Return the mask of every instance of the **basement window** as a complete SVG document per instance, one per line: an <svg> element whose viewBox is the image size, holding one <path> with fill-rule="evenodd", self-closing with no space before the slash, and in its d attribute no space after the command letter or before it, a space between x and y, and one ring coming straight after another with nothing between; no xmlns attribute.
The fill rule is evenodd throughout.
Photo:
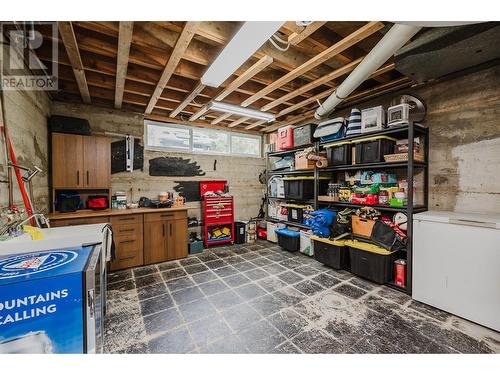
<svg viewBox="0 0 500 375"><path fill-rule="evenodd" d="M260 157L261 153L261 137L259 136L232 134L231 137L231 153L235 155L252 156L256 157Z"/></svg>
<svg viewBox="0 0 500 375"><path fill-rule="evenodd" d="M262 153L261 146L262 140L260 136L213 129L159 122L148 120L144 120L144 130L145 148L149 150L161 151L188 152L209 154L254 157L260 158Z"/></svg>

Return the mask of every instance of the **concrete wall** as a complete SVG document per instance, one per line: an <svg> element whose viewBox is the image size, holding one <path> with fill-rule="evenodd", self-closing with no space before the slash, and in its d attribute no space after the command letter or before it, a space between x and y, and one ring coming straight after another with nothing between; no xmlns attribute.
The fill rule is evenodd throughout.
<svg viewBox="0 0 500 375"><path fill-rule="evenodd" d="M265 168L265 159L257 158L211 155L150 151L146 150L144 156L144 172L138 171L117 173L112 175L112 191L126 191L136 200L141 196L152 198L157 198L158 192L163 191L174 191L175 181L191 181L205 179L225 179L229 182L231 194L235 197L235 214L237 219L246 219L257 216L264 188L258 181L258 176ZM143 115L99 108L93 106L53 102L51 109L53 115L73 116L88 119L93 132L101 132L105 131L143 136ZM160 156L173 156L191 159L192 162L196 162L206 174L202 177L167 177L149 176L149 160ZM189 212L190 216L200 217L199 209ZM217 160L216 170L213 169L215 160ZM199 207L199 203L189 203L193 205Z"/></svg>
<svg viewBox="0 0 500 375"><path fill-rule="evenodd" d="M34 177L33 181L35 203L36 207L43 212L48 212L48 165L47 118L49 114L50 101L46 93L41 91L14 91L8 90L3 92L4 98L4 109L5 122L8 128L19 165L29 167L38 166L44 172ZM7 174L3 137L0 137L0 180L6 180ZM8 190L6 184L0 182L0 207L8 206ZM24 207L16 179L14 183L14 203L20 207ZM7 48L3 45L5 56L8 56Z"/></svg>
<svg viewBox="0 0 500 375"><path fill-rule="evenodd" d="M404 93L412 94L422 99L427 107L427 115L424 122L429 128L430 133L429 202L429 210L451 210L469 212L500 213L500 138L500 64L485 69L420 87L409 89L353 105L361 109L377 105L388 107L392 99ZM337 112L338 115L348 116L350 109L345 109Z"/></svg>

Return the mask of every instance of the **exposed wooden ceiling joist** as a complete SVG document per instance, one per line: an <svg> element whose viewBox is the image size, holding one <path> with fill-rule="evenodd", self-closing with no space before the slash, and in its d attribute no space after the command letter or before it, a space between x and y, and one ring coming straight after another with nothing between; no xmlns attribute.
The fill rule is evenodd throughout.
<svg viewBox="0 0 500 375"><path fill-rule="evenodd" d="M177 40L173 50L163 71L159 81L147 106L145 113L150 115L158 99L163 91L179 62L186 50L200 22L191 21L187 21L182 31Z"/></svg>
<svg viewBox="0 0 500 375"><path fill-rule="evenodd" d="M320 28L327 22L325 21L315 21L305 27L302 31L298 32L294 32L290 35L288 37L288 41L291 45L295 45L298 44L315 32Z"/></svg>
<svg viewBox="0 0 500 375"><path fill-rule="evenodd" d="M170 113L169 117L171 118L175 117L200 93L206 86L200 81L187 97Z"/></svg>
<svg viewBox="0 0 500 375"><path fill-rule="evenodd" d="M241 75L235 79L224 88L213 100L220 101L226 98L230 94L243 84L250 79L256 74L271 64L273 61L272 57L265 55L249 68ZM204 107L190 118L190 121L197 119L202 115L208 111L208 107Z"/></svg>
<svg viewBox="0 0 500 375"><path fill-rule="evenodd" d="M132 37L133 31L133 21L120 21L119 27L118 48L116 75L115 98L114 108L120 109L122 104L123 95L128 64L128 59Z"/></svg>
<svg viewBox="0 0 500 375"><path fill-rule="evenodd" d="M67 54L72 66L75 77L83 102L90 105L91 100L83 66L72 24L69 22L64 21L58 23L59 32L63 43L66 49Z"/></svg>
<svg viewBox="0 0 500 375"><path fill-rule="evenodd" d="M188 117L193 121L223 128L231 127L236 130L263 131L277 124L295 123L317 106L315 101L328 95L380 39L384 34L376 30L369 35L363 35L350 43L342 44L354 35L361 33L369 25L365 22L333 22L313 21L310 25L301 26L294 22L286 22L278 32L280 37L291 42L287 51L281 51L267 42L227 80L217 89L200 85L200 77L244 22L200 22L183 52L176 57L177 62L162 90L158 88L170 60L175 55L176 45L186 23L181 21L134 22L128 36L121 30L127 22L109 21L75 21L67 24L72 26L73 51L69 52L62 35L58 38L60 91L54 97L75 102L81 98L101 106L118 107L144 113L148 106L151 111L171 120L182 113L181 122ZM249 118L207 110L207 105L212 99L274 113L280 121L270 125ZM384 68L384 74L377 74L363 84L363 90L355 95L375 95L380 88L374 83L399 80L401 76L389 61ZM46 63L54 60L47 42L36 51L40 59ZM52 40L53 36L43 24L35 24L45 38ZM374 27L381 31L382 23L373 22ZM152 96L157 96L155 105L151 106ZM254 74L252 67L262 65ZM322 59L329 52L333 53Z"/></svg>
<svg viewBox="0 0 500 375"><path fill-rule="evenodd" d="M324 98L331 95L335 90L337 88L331 88L318 94L301 102L287 108L283 110L276 114L276 117L280 117L287 114L292 112L301 108L305 108L307 105ZM380 68L372 74L370 75L369 79L377 76L384 73L393 68L393 64L389 64Z"/></svg>
<svg viewBox="0 0 500 375"><path fill-rule="evenodd" d="M401 77L395 80L361 91L355 92L348 97L342 104L343 105L349 104L349 103L364 97L378 93L384 92L384 91L405 85L411 84L412 80L407 77ZM265 132L270 132L275 130L282 126L296 123L313 117L313 113L317 110L314 108L302 114L289 118L285 119L284 121L278 122L268 126L262 130Z"/></svg>
<svg viewBox="0 0 500 375"><path fill-rule="evenodd" d="M372 21L329 48L306 62L300 66L274 82L242 103L242 106L247 106L254 102L263 96L295 78L296 78L314 67L319 65L333 56L343 51L363 39L381 29L384 25L380 22L376 21Z"/></svg>

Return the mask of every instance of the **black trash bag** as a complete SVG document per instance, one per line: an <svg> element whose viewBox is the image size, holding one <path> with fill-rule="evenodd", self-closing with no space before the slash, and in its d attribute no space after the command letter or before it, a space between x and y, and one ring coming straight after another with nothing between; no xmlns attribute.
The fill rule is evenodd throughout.
<svg viewBox="0 0 500 375"><path fill-rule="evenodd" d="M374 225L372 230L371 237L371 241L380 246L388 250L393 251L402 250L406 250L407 238L404 238L399 234L391 227L382 220L377 220Z"/></svg>
<svg viewBox="0 0 500 375"><path fill-rule="evenodd" d="M347 208L342 211L338 212L331 227L331 233L330 240L337 240L344 237L348 235L352 232L351 221L351 215L353 210Z"/></svg>

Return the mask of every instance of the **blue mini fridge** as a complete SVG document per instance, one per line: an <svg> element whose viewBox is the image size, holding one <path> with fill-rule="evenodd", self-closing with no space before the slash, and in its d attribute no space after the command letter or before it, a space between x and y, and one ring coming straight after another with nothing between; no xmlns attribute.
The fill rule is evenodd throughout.
<svg viewBox="0 0 500 375"><path fill-rule="evenodd" d="M102 353L102 277L101 272L102 252L101 245L59 249L0 257L0 353Z"/></svg>

